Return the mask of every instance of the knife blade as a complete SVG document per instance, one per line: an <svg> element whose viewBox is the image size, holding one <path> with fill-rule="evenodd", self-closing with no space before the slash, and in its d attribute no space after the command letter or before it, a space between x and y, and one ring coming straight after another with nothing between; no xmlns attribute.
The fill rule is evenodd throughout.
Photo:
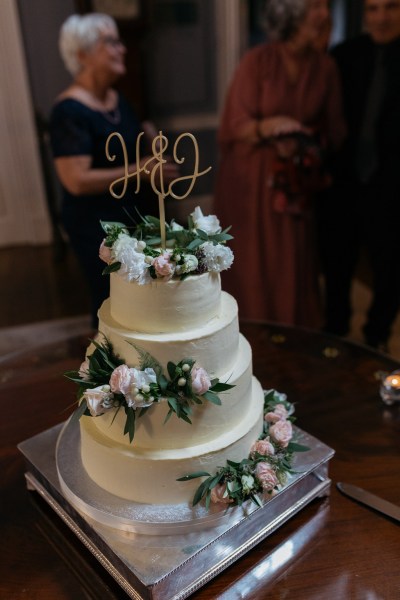
<svg viewBox="0 0 400 600"><path fill-rule="evenodd" d="M338 482L337 487L343 494L355 500L400 522L400 507L373 494L363 489L351 484Z"/></svg>

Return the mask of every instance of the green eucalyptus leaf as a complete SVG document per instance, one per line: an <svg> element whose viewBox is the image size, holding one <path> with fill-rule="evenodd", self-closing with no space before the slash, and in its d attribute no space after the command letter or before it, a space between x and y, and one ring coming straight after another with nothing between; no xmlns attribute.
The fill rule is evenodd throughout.
<svg viewBox="0 0 400 600"><path fill-rule="evenodd" d="M310 450L310 448L304 445L294 442L289 442L287 449L288 452L305 452Z"/></svg>
<svg viewBox="0 0 400 600"><path fill-rule="evenodd" d="M110 274L117 271L121 268L121 262L117 261L116 261L109 264L103 269L102 274L105 275Z"/></svg>
<svg viewBox="0 0 400 600"><path fill-rule="evenodd" d="M211 390L214 392L222 392L226 391L235 387L235 385L224 383L219 382L211 386L210 390Z"/></svg>
<svg viewBox="0 0 400 600"><path fill-rule="evenodd" d="M77 422L85 413L87 409L87 404L86 400L82 400L78 407L73 413L71 417L71 423Z"/></svg>
<svg viewBox="0 0 400 600"><path fill-rule="evenodd" d="M179 405L177 399L172 397L168 397L167 402L168 400L168 404L172 410L176 413L180 412L179 407Z"/></svg>
<svg viewBox="0 0 400 600"><path fill-rule="evenodd" d="M174 379L176 371L176 366L173 362L169 361L167 364L167 370L171 380Z"/></svg>
<svg viewBox="0 0 400 600"><path fill-rule="evenodd" d="M196 492L193 499L193 506L194 506L199 503L208 489L208 485L210 478L210 477L204 481L199 487Z"/></svg>
<svg viewBox="0 0 400 600"><path fill-rule="evenodd" d="M176 480L179 481L187 481L200 477L205 477L203 476L210 477L210 473L204 471L200 471L187 475L186 475Z"/></svg>
<svg viewBox="0 0 400 600"><path fill-rule="evenodd" d="M220 405L222 404L220 398L215 394L209 390L203 394L202 393L202 397L206 399L210 402L216 405Z"/></svg>
<svg viewBox="0 0 400 600"><path fill-rule="evenodd" d="M171 408L170 408L164 420L164 425L168 422L171 416L174 412Z"/></svg>
<svg viewBox="0 0 400 600"><path fill-rule="evenodd" d="M134 439L135 427L135 423L136 417L135 410L131 407L129 407L125 406L126 419L124 431L124 435L128 434L130 442L131 444L133 440Z"/></svg>

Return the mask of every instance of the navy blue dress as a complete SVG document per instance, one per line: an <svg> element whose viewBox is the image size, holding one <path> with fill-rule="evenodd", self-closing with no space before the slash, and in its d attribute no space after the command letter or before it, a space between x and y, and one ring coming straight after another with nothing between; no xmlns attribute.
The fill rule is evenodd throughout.
<svg viewBox="0 0 400 600"><path fill-rule="evenodd" d="M123 199L119 200L112 197L108 190L100 194L75 196L63 187L63 196L61 214L63 225L83 270L91 292L93 325L97 328L97 311L103 301L109 294L109 277L101 275L105 264L99 259L98 252L104 233L100 224L100 220L118 221L130 224L125 210L137 221L137 208L142 215L152 214L157 215L157 196L151 190L149 185L141 180L141 191L137 194L133 193L136 187L136 180L131 182ZM116 155L115 162L108 161L105 151L106 140L111 133L118 132L124 137L130 163L136 162L136 141L141 129L140 122L125 99L119 95L117 108L107 114L92 109L75 99L67 98L56 104L52 111L50 123L51 146L54 158L85 155L92 157L92 168L112 168L123 165L123 157L120 144L115 138L110 145L110 153ZM142 145L141 157L150 150Z"/></svg>

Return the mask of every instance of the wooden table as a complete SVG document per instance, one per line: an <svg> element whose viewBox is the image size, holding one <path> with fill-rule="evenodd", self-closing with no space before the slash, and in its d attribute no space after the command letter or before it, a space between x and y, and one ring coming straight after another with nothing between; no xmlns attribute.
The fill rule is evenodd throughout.
<svg viewBox="0 0 400 600"><path fill-rule="evenodd" d="M333 483L330 497L314 501L236 563L191 597L196 600L215 598L222 600L246 599L347 600L394 600L400 597L400 528L395 522L342 496L334 484L339 481L351 482L400 505L400 406L387 407L380 401L378 371L389 372L400 367L399 363L366 348L315 332L263 324L246 323L240 328L253 346L254 372L265 388L274 388L288 394L289 400L296 403L297 424L336 450L336 455L329 465ZM20 354L0 363L1 441L1 531L0 596L6 600L38 599L43 600L124 599L125 595L69 530L36 494L25 489L23 459L16 447L18 443L64 420L68 416L76 388L61 375L80 364L87 342L85 338L73 339Z"/></svg>

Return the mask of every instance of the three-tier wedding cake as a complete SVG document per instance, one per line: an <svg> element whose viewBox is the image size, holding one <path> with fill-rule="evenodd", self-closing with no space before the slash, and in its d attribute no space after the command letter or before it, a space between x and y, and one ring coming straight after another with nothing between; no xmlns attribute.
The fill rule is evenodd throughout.
<svg viewBox="0 0 400 600"><path fill-rule="evenodd" d="M151 249L144 239L140 241L121 226L105 225L107 235L100 254L110 266L110 298L104 302L99 312L99 333L94 344L88 349L87 358L79 371L84 386L85 414L80 418L82 462L88 474L98 485L119 497L142 503L171 504L191 501L198 483L177 480L188 474L201 471L214 472L229 460L240 461L249 454L251 447L263 430L264 394L258 381L253 377L251 347L239 331L237 304L233 297L221 290L220 271L231 264L234 257L224 241L231 236L222 232L216 216L204 217L199 208L192 214L192 230L186 230L173 223L169 228L170 248L163 251ZM101 360L110 362L109 373L101 378Z"/></svg>

